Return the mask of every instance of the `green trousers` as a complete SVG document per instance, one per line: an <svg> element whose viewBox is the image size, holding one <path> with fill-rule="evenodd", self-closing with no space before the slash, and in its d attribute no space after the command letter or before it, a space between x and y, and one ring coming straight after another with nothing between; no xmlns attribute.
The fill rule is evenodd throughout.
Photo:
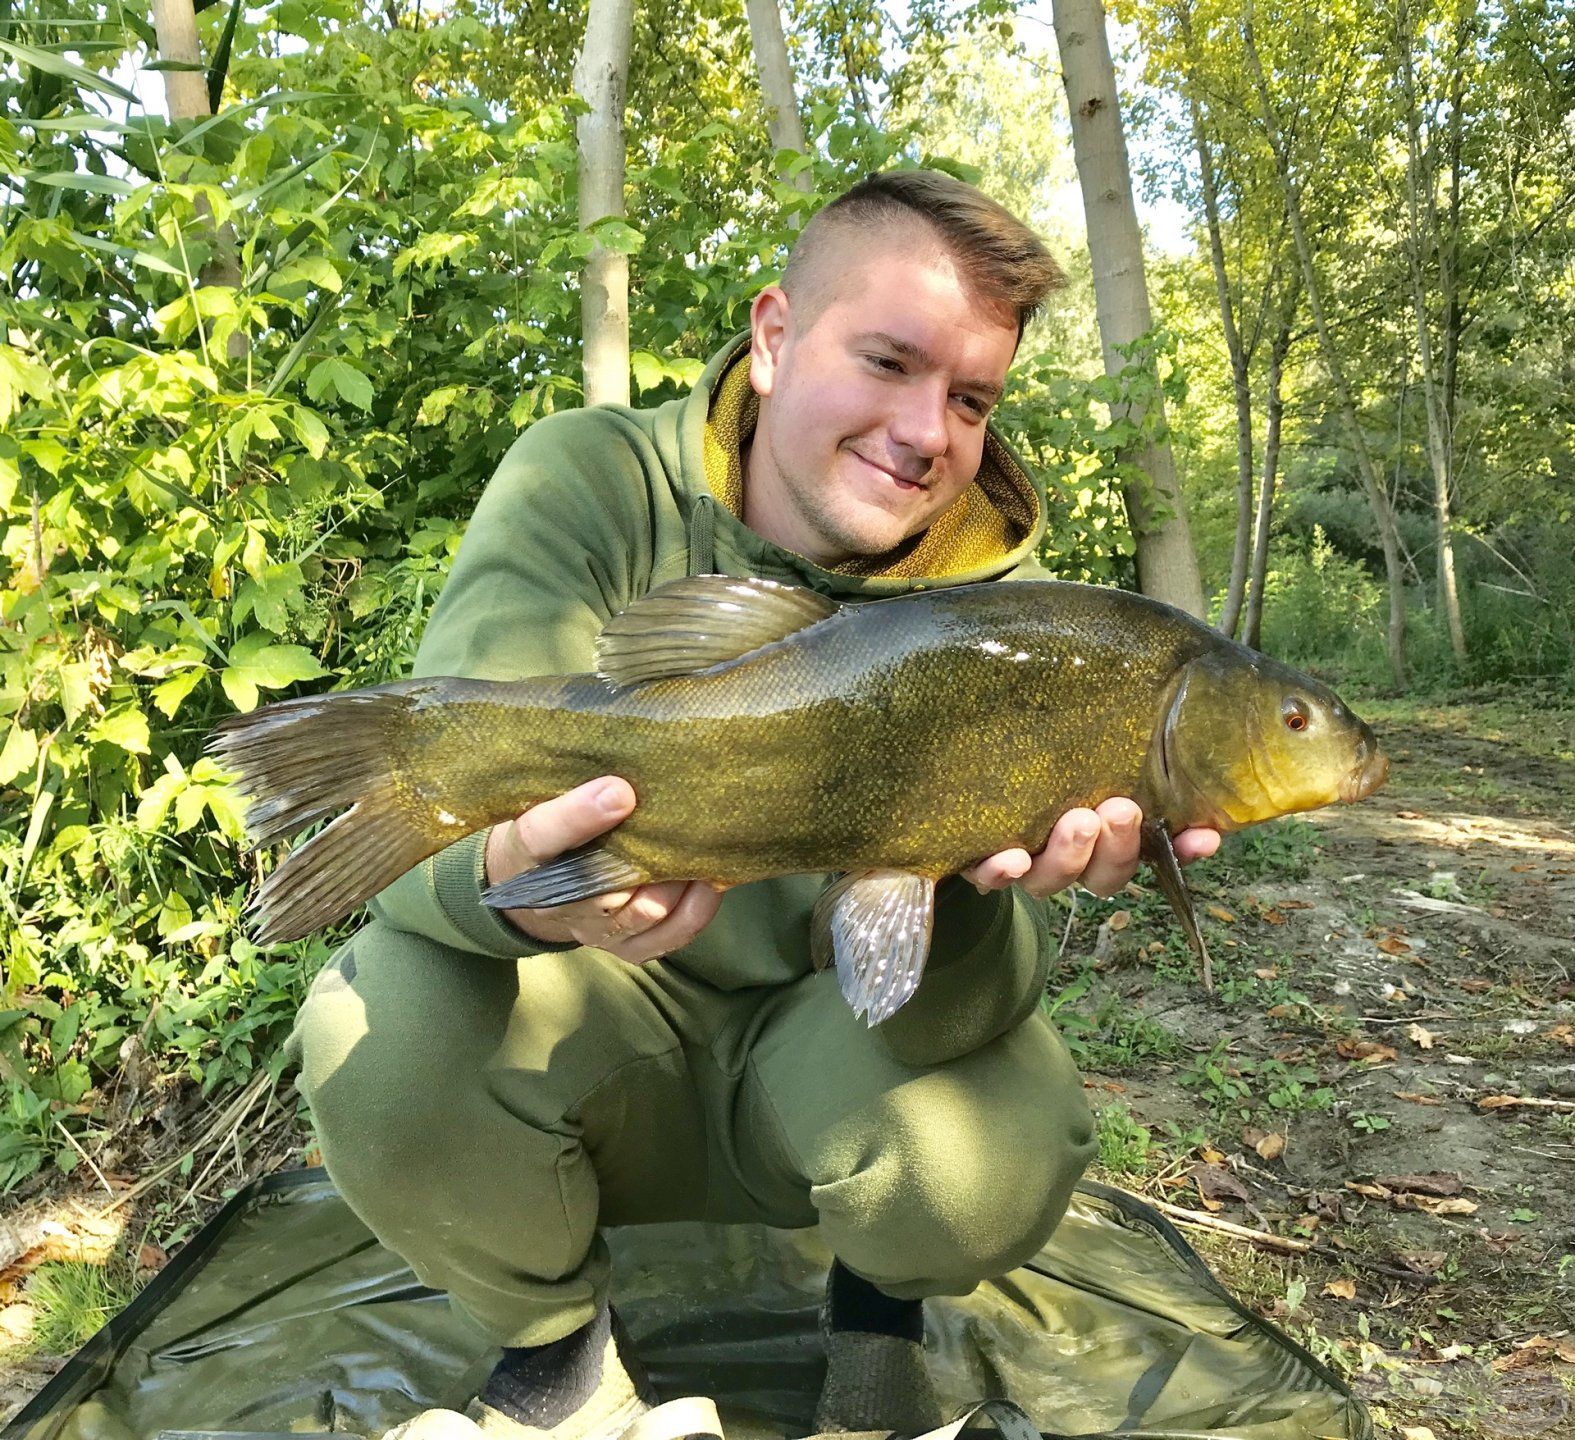
<svg viewBox="0 0 1575 1440"><path fill-rule="evenodd" d="M1038 1013L978 1051L928 1069L901 1064L845 1003L830 972L785 985L721 991L661 961L637 968L591 948L502 960L462 952L374 921L337 954L313 986L297 1026L302 1088L310 1101L328 1171L357 1215L430 1286L443 1289L499 1345L547 1344L583 1325L606 1296L609 1261L599 1226L686 1219L814 1226L845 1265L899 1298L962 1293L1034 1255L1053 1231L1094 1148L1091 1116L1063 1041Z"/></svg>

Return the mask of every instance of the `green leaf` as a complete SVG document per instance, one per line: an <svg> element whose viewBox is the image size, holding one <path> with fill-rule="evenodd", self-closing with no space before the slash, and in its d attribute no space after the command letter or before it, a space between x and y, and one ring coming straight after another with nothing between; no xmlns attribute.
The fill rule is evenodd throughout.
<svg viewBox="0 0 1575 1440"><path fill-rule="evenodd" d="M141 107L141 101L134 92L79 64L51 50L0 39L0 54L5 54L22 63L72 81L100 93L111 95Z"/></svg>
<svg viewBox="0 0 1575 1440"><path fill-rule="evenodd" d="M660 359L651 353L643 351L633 351L630 358L632 375L636 386L641 392L656 388L666 379L665 369Z"/></svg>
<svg viewBox="0 0 1575 1440"><path fill-rule="evenodd" d="M199 666L179 672L153 688L152 697L155 707L169 719L173 720L186 699L208 671L205 667Z"/></svg>
<svg viewBox="0 0 1575 1440"><path fill-rule="evenodd" d="M328 358L317 363L308 376L306 386L308 396L314 401L321 401L331 392L364 411L369 411L373 396L372 382L365 374L339 358Z"/></svg>
<svg viewBox="0 0 1575 1440"><path fill-rule="evenodd" d="M0 425L4 425L19 409L24 395L31 395L41 400L51 393L52 382L49 370L42 364L10 345L0 344Z"/></svg>
<svg viewBox="0 0 1575 1440"><path fill-rule="evenodd" d="M270 278L270 287L286 285L301 281L338 294L342 289L343 281L338 271L327 256L318 254L300 257L276 271Z"/></svg>
<svg viewBox="0 0 1575 1440"><path fill-rule="evenodd" d="M20 723L15 723L7 737L4 747L0 749L0 785L7 784L36 764L38 753L37 739L31 730L23 727Z"/></svg>
<svg viewBox="0 0 1575 1440"><path fill-rule="evenodd" d="M125 197L135 193L138 187L127 180L118 177L86 172L55 171L46 173L33 172L22 177L25 182L47 185L58 188Z"/></svg>
<svg viewBox="0 0 1575 1440"><path fill-rule="evenodd" d="M138 706L128 705L109 712L93 725L86 736L89 741L113 744L129 754L150 754L150 735L146 717Z"/></svg>
<svg viewBox="0 0 1575 1440"><path fill-rule="evenodd" d="M299 645L277 644L265 633L257 632L241 638L230 651L229 666L221 676L221 683L227 695L238 710L250 710L258 704L258 690L283 688L299 681L320 678L327 673L309 651Z"/></svg>

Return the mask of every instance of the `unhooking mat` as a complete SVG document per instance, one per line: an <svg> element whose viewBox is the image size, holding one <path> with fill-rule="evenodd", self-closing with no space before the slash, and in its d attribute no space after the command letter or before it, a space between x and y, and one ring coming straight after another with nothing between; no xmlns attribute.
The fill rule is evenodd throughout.
<svg viewBox="0 0 1575 1440"><path fill-rule="evenodd" d="M345 1434L375 1436L430 1405L462 1408L496 1358L356 1220L320 1169L270 1176L236 1195L125 1311L106 1326L5 1429L0 1440L267 1440ZM1117 1436L1132 1440L1372 1440L1367 1412L1328 1369L1228 1294L1173 1227L1151 1208L1120 1191L1084 1183L1051 1243L1032 1263L962 1299L927 1303L930 1363L944 1404L958 1407L990 1396L1019 1403L1047 1437ZM664 1225L613 1230L614 1299L663 1399L700 1393L717 1399L729 1440L805 1435L823 1372L817 1317L829 1257L810 1233L741 1226Z"/></svg>

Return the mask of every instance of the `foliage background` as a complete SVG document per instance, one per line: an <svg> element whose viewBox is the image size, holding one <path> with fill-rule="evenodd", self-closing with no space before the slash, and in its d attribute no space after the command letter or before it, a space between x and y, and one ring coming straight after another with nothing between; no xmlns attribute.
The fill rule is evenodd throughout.
<svg viewBox="0 0 1575 1440"><path fill-rule="evenodd" d="M576 228L572 71L584 9L525 0L461 0L447 8L278 0L199 16L207 56L234 16L233 53L215 118L173 125L159 118L148 15L136 5L0 3L0 160L4 160L0 369L0 953L0 1192L76 1166L114 1124L149 1114L173 1086L219 1094L272 1065L303 988L334 936L261 952L244 938L240 907L267 858L244 853L237 799L201 748L216 721L296 688L364 685L401 674L480 489L518 431L579 397L577 271L591 239ZM1098 375L1091 295L1053 61L1014 30L1008 4L915 5L902 30L868 0L799 0L790 18L815 191L805 197L768 149L742 6L670 1L640 6L630 93L629 217L597 232L630 253L637 403L679 394L774 274L803 213L863 173L893 163L947 163L1036 221L1068 258L1074 284L1028 337L999 423L1047 475L1054 512L1046 559L1067 578L1131 582L1131 542L1114 491L1114 451L1132 436L1104 416L1123 388L1164 386L1185 465L1206 578L1219 589L1230 549L1230 381L1212 331L1210 279L1199 251L1169 257L1155 281L1167 327L1116 382ZM1538 228L1487 298L1470 366L1475 466L1462 499L1474 658L1462 675L1432 629L1420 440L1400 423L1392 378L1404 342L1393 261L1364 226L1361 133L1351 131L1344 199L1324 221L1351 278L1345 334L1361 338L1370 417L1412 528L1423 681L1571 679L1575 572L1564 530L1571 518L1571 238L1563 188L1539 169L1515 194ZM1383 673L1375 544L1309 348L1302 346L1270 593L1266 648L1359 679ZM1515 5L1535 37L1501 78L1555 116L1568 78L1527 61L1561 23L1552 11ZM1167 106L1137 104L1151 156L1170 157L1184 199L1188 170ZM155 1067L162 1082L127 1096L118 1077L133 1056ZM239 264L239 286L203 283L216 256ZM1254 245L1245 179L1234 211L1244 248Z"/></svg>

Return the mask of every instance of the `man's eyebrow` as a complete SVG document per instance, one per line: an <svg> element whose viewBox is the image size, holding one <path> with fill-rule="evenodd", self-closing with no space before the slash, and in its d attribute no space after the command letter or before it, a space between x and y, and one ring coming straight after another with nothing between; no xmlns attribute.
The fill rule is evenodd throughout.
<svg viewBox="0 0 1575 1440"><path fill-rule="evenodd" d="M898 356L922 367L931 367L934 362L929 353L919 346L884 332L869 332L858 337L858 341L876 341L886 346ZM972 391L988 398L991 403L998 401L1003 393L1003 386L987 379L964 379L957 382L959 388Z"/></svg>

